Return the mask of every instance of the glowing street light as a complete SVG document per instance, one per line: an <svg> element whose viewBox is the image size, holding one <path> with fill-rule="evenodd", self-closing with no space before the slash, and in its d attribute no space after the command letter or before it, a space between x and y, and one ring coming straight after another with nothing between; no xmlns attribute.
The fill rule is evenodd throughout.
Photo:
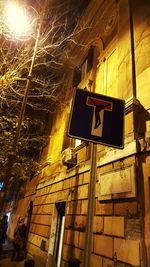
<svg viewBox="0 0 150 267"><path fill-rule="evenodd" d="M26 37L32 36L35 30L35 21L32 15L31 14L31 7L30 9L30 13L29 11L27 8L27 7L22 6L14 2L8 2L5 7L3 13L4 35L5 34L10 38L15 39L13 38L17 39L28 38ZM35 13L35 11L32 7L32 9Z"/></svg>
<svg viewBox="0 0 150 267"><path fill-rule="evenodd" d="M24 10L18 5L12 3L8 3L10 4L7 4L5 12L6 23L8 27L8 30L15 36L25 35L29 33L31 29L29 21L27 14L28 13Z"/></svg>

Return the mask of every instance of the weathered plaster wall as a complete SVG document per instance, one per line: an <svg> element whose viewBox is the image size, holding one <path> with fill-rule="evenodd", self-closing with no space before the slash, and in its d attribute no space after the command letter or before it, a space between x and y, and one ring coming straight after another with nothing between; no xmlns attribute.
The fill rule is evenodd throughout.
<svg viewBox="0 0 150 267"><path fill-rule="evenodd" d="M128 2L127 0L118 1L118 33L115 39L115 43L117 51L116 57L116 66L117 92L115 96L126 100L125 133L125 148L121 150L114 149L98 145L97 162L97 176L92 248L92 261L91 266L108 267L116 266L121 267L127 267L131 266L146 267L150 267L150 234L149 230L150 218L149 195L149 176L150 156L148 147L144 147L145 143L144 139L140 142L134 138L144 137L145 130L150 131L150 127L142 127L141 131L139 126L144 119L144 124L148 126L149 118L149 110L146 114L140 107L137 113L137 105L134 105L133 93L130 33L129 13ZM68 111L66 107L60 112L58 112L53 124L50 143L47 157L52 157L52 164L44 168L35 195L32 220L28 244L28 250L31 255L38 254L42 257L46 258L49 245L49 238L52 226L52 221L54 217L55 203L59 201L66 201L66 214L65 229L62 258L62 267L68 267L68 261L72 258L77 258L82 262L83 258L85 237L86 218L88 211L87 207L88 199L88 186L90 178L90 161L87 156L89 153L89 144L77 150L77 165L68 170L62 165L61 154L65 125L65 117ZM149 5L148 1L138 1L134 8L135 43L137 80L137 98L145 108L149 108L149 43ZM131 192L123 191L119 183L115 198L110 186L109 192L110 198L103 201L100 196L101 176L109 174L110 179L109 182L113 187L113 181L110 174L119 169L120 175L116 174L119 181L121 184L121 178L126 176L123 173L124 168L130 165L134 165L134 172L125 172L128 176L128 183L126 187ZM99 60L101 65L97 66L96 84L96 90L103 86L101 79L101 71L104 61L100 61L108 47L100 55ZM45 245L44 252L41 248L42 240L45 241ZM95 9L95 3L99 6L98 1L94 1L94 11ZM135 124L135 116L138 120L138 124ZM116 85L113 81L113 89ZM113 61L111 66L115 67ZM135 192L133 187L137 188Z"/></svg>

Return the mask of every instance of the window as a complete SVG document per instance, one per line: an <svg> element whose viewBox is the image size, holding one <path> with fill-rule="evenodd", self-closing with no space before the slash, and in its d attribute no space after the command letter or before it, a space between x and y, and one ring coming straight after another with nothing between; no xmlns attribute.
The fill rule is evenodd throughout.
<svg viewBox="0 0 150 267"><path fill-rule="evenodd" d="M88 54L83 61L80 66L75 68L74 72L73 83L73 87L77 87L80 83L80 82L84 80L89 72L92 68L93 66L93 61L94 49L92 46L89 50Z"/></svg>
<svg viewBox="0 0 150 267"><path fill-rule="evenodd" d="M78 86L82 88L87 88L88 84L89 84L89 80L87 78L88 75L91 70L92 70L93 66L94 51L94 47L92 45L91 48L89 50L88 54L85 58L82 63L79 67L75 69L74 73L73 82L73 86L76 87ZM82 141L78 139L75 139L74 144L75 147L77 147L81 145Z"/></svg>
<svg viewBox="0 0 150 267"><path fill-rule="evenodd" d="M106 95L114 97L118 97L118 78L117 57L118 57L117 52L117 48L115 42L113 42L111 46L104 51L102 53L99 59L99 64L97 68L96 81L96 92Z"/></svg>
<svg viewBox="0 0 150 267"><path fill-rule="evenodd" d="M117 76L117 50L115 50L117 49L113 50L111 54L109 54L106 60L106 68L105 72L106 70L105 76L106 74L106 86L105 91L106 89L106 94L110 96L117 97L118 93L117 95L117 79L118 81Z"/></svg>

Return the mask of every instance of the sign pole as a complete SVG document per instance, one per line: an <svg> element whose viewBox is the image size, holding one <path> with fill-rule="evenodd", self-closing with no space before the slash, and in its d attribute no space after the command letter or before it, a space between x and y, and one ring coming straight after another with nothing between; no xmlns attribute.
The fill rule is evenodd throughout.
<svg viewBox="0 0 150 267"><path fill-rule="evenodd" d="M97 144L91 143L91 163L90 178L88 194L88 205L86 227L85 247L84 253L83 266L84 267L90 267L92 250L93 240L93 221L94 217L95 201L95 194L96 176L96 168L97 166L96 162L97 148Z"/></svg>
<svg viewBox="0 0 150 267"><path fill-rule="evenodd" d="M125 101L107 96L102 95L81 89L77 88L74 94L71 111L71 115L69 123L69 127L68 136L88 141L91 141L91 163L90 178L88 194L88 201L87 220L86 224L85 247L83 259L83 263L82 267L91 267L91 259L93 240L93 224L95 204L95 195L96 175L97 163L96 165L97 145L95 144L101 144L123 149L124 145L123 141L124 131Z"/></svg>

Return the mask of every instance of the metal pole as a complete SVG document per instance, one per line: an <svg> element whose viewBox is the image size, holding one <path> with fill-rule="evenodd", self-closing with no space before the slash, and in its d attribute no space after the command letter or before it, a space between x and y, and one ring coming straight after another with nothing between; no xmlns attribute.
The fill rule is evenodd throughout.
<svg viewBox="0 0 150 267"><path fill-rule="evenodd" d="M23 100L21 108L20 115L18 120L18 124L14 141L13 147L13 151L16 152L16 150L18 143L19 138L22 124L26 107L27 101L27 99L29 91L32 75L34 63L36 55L37 49L38 44L40 35L41 23L39 23L37 30L37 34L35 43L34 48L32 59L30 67L29 72L26 83L25 90L23 98Z"/></svg>
<svg viewBox="0 0 150 267"><path fill-rule="evenodd" d="M92 250L93 238L93 221L94 217L95 201L95 194L96 176L96 169L97 165L96 164L97 146L96 144L91 143L91 165L90 176L90 180L88 194L88 209L86 227L86 232L85 245L84 258L83 263L83 267L90 267Z"/></svg>

